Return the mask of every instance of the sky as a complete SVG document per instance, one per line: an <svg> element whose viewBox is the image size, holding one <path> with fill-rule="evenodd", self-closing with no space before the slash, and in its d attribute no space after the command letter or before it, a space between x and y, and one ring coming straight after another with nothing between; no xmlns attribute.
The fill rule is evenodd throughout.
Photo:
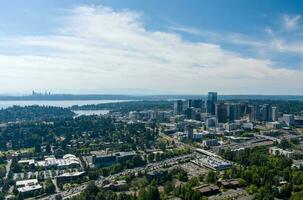
<svg viewBox="0 0 303 200"><path fill-rule="evenodd" d="M0 2L0 94L28 94L32 91L49 91L53 93L110 94L205 94L209 91L216 91L222 94L266 94L303 95L303 2L294 0L290 1L280 0L256 0L252 1L234 0L176 0L172 1L154 0L51 0L13 0Z"/></svg>

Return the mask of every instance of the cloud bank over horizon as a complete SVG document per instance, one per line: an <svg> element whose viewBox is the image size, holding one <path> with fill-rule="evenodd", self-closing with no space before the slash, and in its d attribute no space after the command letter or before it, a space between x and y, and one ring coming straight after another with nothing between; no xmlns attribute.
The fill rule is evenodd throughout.
<svg viewBox="0 0 303 200"><path fill-rule="evenodd" d="M65 16L59 20L61 25L51 34L0 36L0 93L17 92L28 92L32 90L47 90L59 92L96 91L134 91L157 91L161 93L198 94L205 93L210 90L214 90L224 94L303 94L303 68L294 68L264 56L246 55L241 52L224 48L218 41L225 40L251 46L261 51L265 49L280 53L291 52L302 54L303 50L300 41L291 43L275 35L267 40L258 41L240 37L216 35L216 40L212 42L194 42L185 39L180 32L186 31L192 34L199 34L203 37L214 37L209 32L181 27L173 27L174 31L152 30L147 28L143 13L131 10L114 10L110 7L94 5L90 6L78 6L66 11ZM285 15L281 19L286 32L297 31L300 25L300 15L291 16ZM267 28L268 34L273 34L273 29Z"/></svg>

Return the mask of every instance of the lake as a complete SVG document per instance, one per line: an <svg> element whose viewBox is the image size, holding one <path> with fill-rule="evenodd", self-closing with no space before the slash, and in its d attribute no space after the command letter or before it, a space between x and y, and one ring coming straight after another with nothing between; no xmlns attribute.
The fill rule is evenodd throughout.
<svg viewBox="0 0 303 200"><path fill-rule="evenodd" d="M130 100L58 100L54 101L50 100L48 101L0 101L0 109L3 108L7 108L15 105L20 106L26 106L35 105L44 106L48 106L65 107L63 108L69 107L74 105L78 105L80 106L90 104L99 104L110 103L123 102L132 101Z"/></svg>

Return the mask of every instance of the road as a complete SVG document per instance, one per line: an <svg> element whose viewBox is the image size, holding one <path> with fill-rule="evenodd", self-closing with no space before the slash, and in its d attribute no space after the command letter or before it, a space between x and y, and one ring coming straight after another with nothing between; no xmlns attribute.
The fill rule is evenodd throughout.
<svg viewBox="0 0 303 200"><path fill-rule="evenodd" d="M107 181L112 181L116 179L117 177L136 173L153 171L164 167L165 166L173 166L179 163L180 163L188 161L197 155L196 153L192 153L190 154L181 156L173 158L167 159L166 160L154 163L150 163L143 167L139 167L131 169L127 169L119 173L111 175L107 177L101 177L97 180L95 181L95 185L101 187L102 187L104 182ZM87 187L88 183L84 183L74 188L64 191L48 196L40 198L40 199L45 200L54 200L57 195L61 195L63 199L66 199L79 194Z"/></svg>
<svg viewBox="0 0 303 200"><path fill-rule="evenodd" d="M5 165L6 169L6 173L3 179L4 180L6 180L8 178L8 174L9 174L12 161L11 158L9 161L8 159L6 166ZM0 191L2 191L2 189L4 188L0 187Z"/></svg>
<svg viewBox="0 0 303 200"><path fill-rule="evenodd" d="M4 178L5 181L8 177L8 176L12 162L11 158L10 160L7 161L6 168L6 174Z"/></svg>

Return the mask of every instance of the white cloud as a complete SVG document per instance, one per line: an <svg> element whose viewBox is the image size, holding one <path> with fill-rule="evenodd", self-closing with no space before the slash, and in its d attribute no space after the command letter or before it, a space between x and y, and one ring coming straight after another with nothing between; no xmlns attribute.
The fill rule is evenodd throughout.
<svg viewBox="0 0 303 200"><path fill-rule="evenodd" d="M258 41L257 39L249 37L245 35L237 33L230 33L224 32L226 33L220 33L202 30L193 27L189 27L178 25L173 25L175 26L170 26L170 29L175 31L187 33L189 34L201 36L206 38L210 40L210 41L214 41L218 42L218 41L230 43L240 45L246 45L251 46L260 47L264 46L264 42L263 44L262 41Z"/></svg>
<svg viewBox="0 0 303 200"><path fill-rule="evenodd" d="M302 93L303 75L302 71L288 69L284 67L277 67L273 61L264 59L258 59L251 57L245 57L240 54L223 49L220 45L208 43L197 43L186 41L179 34L147 30L143 21L141 13L127 10L115 11L108 7L96 6L84 6L73 9L64 20L57 34L44 36L22 36L10 38L2 38L0 45L0 91L30 91L34 89L39 90L74 91L86 89L93 90L108 90L112 88L123 88L142 89L184 93L204 93L209 90L216 90L222 93ZM13 54L4 54L4 49L15 48L21 50Z"/></svg>
<svg viewBox="0 0 303 200"><path fill-rule="evenodd" d="M288 31L292 31L298 28L301 16L299 15L289 16L291 15L284 14L283 17L283 24L284 28Z"/></svg>

